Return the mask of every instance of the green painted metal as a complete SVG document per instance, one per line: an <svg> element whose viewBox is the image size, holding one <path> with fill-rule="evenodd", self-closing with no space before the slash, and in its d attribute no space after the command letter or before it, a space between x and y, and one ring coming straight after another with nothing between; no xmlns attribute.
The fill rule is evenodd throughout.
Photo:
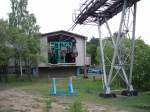
<svg viewBox="0 0 150 112"><path fill-rule="evenodd" d="M66 48L68 51L68 49L72 50L73 48L73 42L69 42L71 41L67 42L61 41L62 42L56 41L52 41L54 42L49 42L49 51L53 52L55 55L54 60L56 60L56 63L60 63L61 61L61 53L60 53L62 48ZM49 58L50 58L50 57L49 56Z"/></svg>

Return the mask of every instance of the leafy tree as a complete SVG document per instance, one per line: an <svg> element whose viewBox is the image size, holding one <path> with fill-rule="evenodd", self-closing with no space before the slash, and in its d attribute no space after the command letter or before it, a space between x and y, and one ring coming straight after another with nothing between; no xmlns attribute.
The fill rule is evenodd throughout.
<svg viewBox="0 0 150 112"><path fill-rule="evenodd" d="M10 31L11 39L11 45L13 46L14 52L15 61L17 61L20 66L19 69L20 67L20 75L22 76L23 75L22 70L23 68L22 67L23 59L25 58L25 54L26 54L28 50L27 35L24 33L20 33L20 30L16 28L11 28L11 33Z"/></svg>
<svg viewBox="0 0 150 112"><path fill-rule="evenodd" d="M124 36L122 33L122 37L120 39L120 43L118 45L118 51L119 55L122 60L126 60L126 63L129 63L129 59L128 55L130 54L130 48L131 42L129 38L125 37ZM107 37L103 39L103 45L104 53L105 61L106 65L110 65L111 61L113 57L114 46L111 38L109 37ZM95 57L99 64L100 58L100 48L98 45L96 53L96 57ZM113 38L114 42L116 39L116 35L118 34L114 33ZM119 63L116 57L116 64Z"/></svg>
<svg viewBox="0 0 150 112"><path fill-rule="evenodd" d="M150 60L150 46L144 43L144 41L139 38L136 40L135 55L135 61L133 73L133 82L136 88L143 90L150 90L150 80L149 82L150 76L150 62L149 64Z"/></svg>
<svg viewBox="0 0 150 112"><path fill-rule="evenodd" d="M92 37L90 41L89 40L88 44L92 44L99 45L99 38Z"/></svg>
<svg viewBox="0 0 150 112"><path fill-rule="evenodd" d="M9 13L9 23L11 27L16 27L18 28L27 34L30 35L34 33L38 33L39 31L39 27L36 23L36 19L34 15L35 14L30 14L27 10L28 0L10 0L11 2L11 7L12 5L11 9L12 11L13 12Z"/></svg>
<svg viewBox="0 0 150 112"><path fill-rule="evenodd" d="M11 48L10 42L9 27L7 21L5 21L1 19L0 22L0 81L1 81L3 77L2 75L4 75L5 81L7 81L7 72L8 66L7 68L9 61L9 60L11 57L13 53L12 46Z"/></svg>
<svg viewBox="0 0 150 112"><path fill-rule="evenodd" d="M112 42L108 39L106 39L102 40L106 42L103 43L105 44L104 51L105 59L106 61L105 60L106 65L110 65L110 62L112 58L113 48L113 46ZM98 46L96 50L96 55L95 59L98 63L102 63L99 61L101 60L100 55L100 47Z"/></svg>
<svg viewBox="0 0 150 112"><path fill-rule="evenodd" d="M88 42L87 43L87 54L91 56L91 63L94 64L98 64L98 62L95 57L96 57L96 53L97 47L99 44L99 39L94 37Z"/></svg>
<svg viewBox="0 0 150 112"><path fill-rule="evenodd" d="M12 43L15 50L15 56L14 54L15 60L15 65L19 65L21 77L22 75L22 66L23 61L25 63L24 65L28 66L28 73L31 73L31 68L34 62L34 66L36 62L37 65L37 61L39 50L39 34L38 36L39 31L39 27L36 23L36 19L34 15L35 14L29 14L29 12L27 10L28 0L10 0L11 2L11 10L12 10L10 14L9 15L9 24L11 29L13 29L13 33L12 31L14 37L13 38Z"/></svg>
<svg viewBox="0 0 150 112"><path fill-rule="evenodd" d="M96 53L97 46L93 44L88 44L87 47L87 52L91 57L91 63L93 64L97 64L97 63L96 59L95 61Z"/></svg>

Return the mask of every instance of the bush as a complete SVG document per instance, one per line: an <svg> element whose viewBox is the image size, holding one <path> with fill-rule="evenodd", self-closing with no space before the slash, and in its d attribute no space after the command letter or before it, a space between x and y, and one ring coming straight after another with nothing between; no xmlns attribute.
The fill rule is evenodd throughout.
<svg viewBox="0 0 150 112"><path fill-rule="evenodd" d="M86 112L88 111L84 110L80 101L75 101L70 107L68 112Z"/></svg>

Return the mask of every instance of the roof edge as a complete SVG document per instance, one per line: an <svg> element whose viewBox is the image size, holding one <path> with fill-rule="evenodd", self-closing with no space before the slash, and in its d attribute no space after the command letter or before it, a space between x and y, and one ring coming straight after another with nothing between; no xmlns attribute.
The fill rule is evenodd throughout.
<svg viewBox="0 0 150 112"><path fill-rule="evenodd" d="M65 33L76 36L86 39L89 39L87 38L89 37L85 36L71 32L69 32L64 30L60 30L58 31L57 31L46 33L41 34L42 38L44 36L48 36L49 34L49 36L54 34L61 33Z"/></svg>

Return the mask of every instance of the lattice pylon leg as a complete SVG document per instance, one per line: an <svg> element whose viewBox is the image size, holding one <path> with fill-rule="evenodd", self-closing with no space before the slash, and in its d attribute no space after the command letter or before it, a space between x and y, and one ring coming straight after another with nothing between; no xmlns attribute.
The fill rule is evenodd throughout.
<svg viewBox="0 0 150 112"><path fill-rule="evenodd" d="M110 94L111 93L110 88L107 81L106 69L105 64L104 52L102 39L101 36L101 29L99 21L99 16L98 18L98 31L99 37L100 49L101 57L100 55L101 58L100 59L102 62L103 76L103 84L104 82L103 87L103 89L104 91L103 90L104 94Z"/></svg>

